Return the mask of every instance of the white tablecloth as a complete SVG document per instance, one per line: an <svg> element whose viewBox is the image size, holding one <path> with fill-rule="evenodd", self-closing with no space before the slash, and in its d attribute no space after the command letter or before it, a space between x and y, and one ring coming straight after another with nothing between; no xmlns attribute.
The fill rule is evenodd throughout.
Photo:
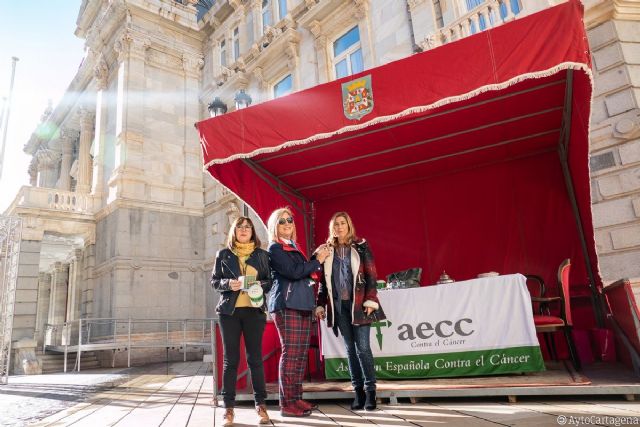
<svg viewBox="0 0 640 427"><path fill-rule="evenodd" d="M378 378L416 378L495 374L538 371L545 370L533 322L531 302L524 275L514 274L418 288L386 290L378 291L380 302L387 316L387 320L373 324L370 333L371 346L375 360ZM325 373L329 379L348 378L348 369L342 336L336 337L323 320L322 325L322 351L325 358Z"/></svg>

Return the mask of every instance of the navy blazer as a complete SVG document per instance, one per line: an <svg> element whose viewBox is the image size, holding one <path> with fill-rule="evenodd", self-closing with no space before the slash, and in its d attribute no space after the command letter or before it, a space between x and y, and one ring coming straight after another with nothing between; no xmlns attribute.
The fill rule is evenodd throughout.
<svg viewBox="0 0 640 427"><path fill-rule="evenodd" d="M268 307L269 312L279 311L285 308L306 311L312 311L315 307L314 283L310 277L312 273L321 270L321 264L315 259L308 261L303 253L293 246L279 242L271 242L268 248L273 284L272 291L269 298Z"/></svg>

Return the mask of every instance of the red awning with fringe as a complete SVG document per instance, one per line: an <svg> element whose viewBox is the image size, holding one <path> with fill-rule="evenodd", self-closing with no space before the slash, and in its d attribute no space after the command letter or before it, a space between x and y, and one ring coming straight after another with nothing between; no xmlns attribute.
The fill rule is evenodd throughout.
<svg viewBox="0 0 640 427"><path fill-rule="evenodd" d="M588 45L579 0L572 1L420 54L280 98L198 123L205 166L210 174L246 202L265 222L272 210L289 204L296 212L298 237L311 248L327 239L329 219L334 212L344 210L352 215L357 233L371 242L380 276L411 267L423 267L423 284L434 284L443 270L459 281L487 271L531 273L543 276L550 283L555 283L555 272L563 259L572 258L571 282L577 287L600 286L591 214L588 156L588 133L592 84Z"/></svg>

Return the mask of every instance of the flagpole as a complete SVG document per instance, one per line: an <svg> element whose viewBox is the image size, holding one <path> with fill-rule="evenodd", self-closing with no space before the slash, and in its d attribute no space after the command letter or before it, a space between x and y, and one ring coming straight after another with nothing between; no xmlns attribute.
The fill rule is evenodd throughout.
<svg viewBox="0 0 640 427"><path fill-rule="evenodd" d="M11 106L15 75L16 63L20 59L16 57L12 57L12 70L9 95L8 100L6 103L6 108L3 108L3 130L2 143L0 153L0 179L2 178L2 174L4 165L4 158L6 146L7 131L8 129Z"/></svg>

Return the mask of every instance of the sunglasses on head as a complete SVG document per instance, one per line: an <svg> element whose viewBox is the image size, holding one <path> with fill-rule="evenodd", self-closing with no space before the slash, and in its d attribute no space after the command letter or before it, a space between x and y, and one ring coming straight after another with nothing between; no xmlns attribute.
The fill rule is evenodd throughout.
<svg viewBox="0 0 640 427"><path fill-rule="evenodd" d="M288 217L286 218L280 218L278 221L278 223L279 225L283 225L288 222L290 224L292 224L294 221L293 217Z"/></svg>

